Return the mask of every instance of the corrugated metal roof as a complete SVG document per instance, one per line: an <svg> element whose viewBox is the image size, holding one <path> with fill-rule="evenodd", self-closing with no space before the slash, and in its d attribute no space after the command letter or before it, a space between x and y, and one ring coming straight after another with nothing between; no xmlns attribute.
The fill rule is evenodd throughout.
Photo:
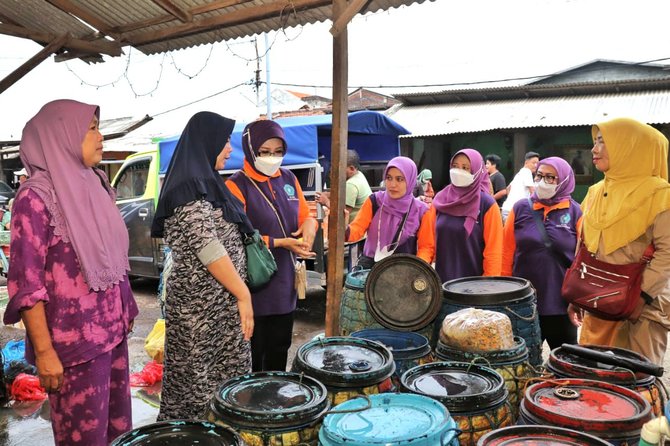
<svg viewBox="0 0 670 446"><path fill-rule="evenodd" d="M670 90L658 91L599 95L538 98L415 106L396 106L385 113L410 131L410 135L400 136L408 138L433 136L504 129L575 126L590 125L605 120L626 116L651 124L661 124L670 123Z"/></svg>
<svg viewBox="0 0 670 446"><path fill-rule="evenodd" d="M274 30L330 20L332 16L332 0L232 0L228 1L196 0L170 0L173 4L192 15L191 22L184 22L171 15L151 0L123 0L107 1L69 0L64 7L71 8L71 14L43 0L0 0L0 15L3 25L10 25L55 36L68 32L77 39L101 42L103 38L76 17L82 19L107 36L106 43L116 42L123 46L130 45L147 54L191 47L229 39L239 38ZM416 3L422 3L427 0L372 0L362 12L371 12L386 10Z"/></svg>

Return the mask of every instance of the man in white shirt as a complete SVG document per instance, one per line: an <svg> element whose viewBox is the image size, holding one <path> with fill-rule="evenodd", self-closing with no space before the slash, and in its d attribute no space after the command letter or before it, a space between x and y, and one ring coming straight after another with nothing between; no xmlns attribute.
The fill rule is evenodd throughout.
<svg viewBox="0 0 670 446"><path fill-rule="evenodd" d="M517 201L528 198L534 191L534 175L537 169L540 157L538 153L534 152L527 152L524 157L525 161L523 166L516 175L508 187L508 194L506 199L502 206L502 210L503 224L506 220L507 216Z"/></svg>

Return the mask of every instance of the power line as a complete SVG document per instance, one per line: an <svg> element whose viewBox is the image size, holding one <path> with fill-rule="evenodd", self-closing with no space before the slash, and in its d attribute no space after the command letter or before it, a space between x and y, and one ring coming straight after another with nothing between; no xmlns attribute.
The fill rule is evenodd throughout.
<svg viewBox="0 0 670 446"><path fill-rule="evenodd" d="M213 97L227 92L244 85L249 85L254 82L243 82L223 90L195 100L168 110L163 111L155 114L151 117L156 117L165 114L194 104Z"/></svg>
<svg viewBox="0 0 670 446"><path fill-rule="evenodd" d="M435 84L396 85L367 85L349 86L346 88L354 89L358 88L375 89L384 89L421 88L444 87L476 85L497 83L528 80L539 78L550 77L565 72L565 70L560 71L547 74L519 77L477 81L467 82L441 83ZM297 87L306 88L332 88L332 85L316 85L285 83L272 81L272 85ZM670 57L665 57L639 62L631 63L628 65L641 65L668 60L670 60ZM595 68L591 70L585 70L582 72L597 71Z"/></svg>

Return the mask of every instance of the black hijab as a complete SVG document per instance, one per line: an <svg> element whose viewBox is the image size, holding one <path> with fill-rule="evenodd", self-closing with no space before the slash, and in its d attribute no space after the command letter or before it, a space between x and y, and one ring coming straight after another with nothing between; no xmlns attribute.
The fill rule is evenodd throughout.
<svg viewBox="0 0 670 446"><path fill-rule="evenodd" d="M244 234L253 232L253 228L245 213L241 202L228 190L223 179L214 168L216 159L232 134L235 121L211 112L199 112L190 119L180 137L169 165L164 183L160 194L151 232L153 237L163 237L165 220L174 214L176 208L197 200L203 199L213 204L214 208L220 208L226 221L237 224Z"/></svg>

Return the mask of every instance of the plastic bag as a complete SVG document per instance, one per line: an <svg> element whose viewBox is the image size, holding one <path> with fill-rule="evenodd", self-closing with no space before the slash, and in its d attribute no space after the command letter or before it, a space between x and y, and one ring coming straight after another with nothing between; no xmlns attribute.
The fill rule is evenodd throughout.
<svg viewBox="0 0 670 446"><path fill-rule="evenodd" d="M440 334L440 341L450 347L463 351L487 351L511 349L515 346L511 322L508 316L502 313L474 308L465 308L445 317Z"/></svg>
<svg viewBox="0 0 670 446"><path fill-rule="evenodd" d="M40 385L39 378L36 376L21 373L14 380L11 387L10 394L12 399L18 401L39 401L47 398L47 394L44 388Z"/></svg>
<svg viewBox="0 0 670 446"><path fill-rule="evenodd" d="M9 340L5 345L2 350L4 372L7 372L10 364L15 361L18 361L27 365L27 361L25 359L25 340Z"/></svg>
<svg viewBox="0 0 670 446"><path fill-rule="evenodd" d="M145 350L150 357L159 364L163 364L164 354L165 332L165 319L158 319L154 325L151 331L145 339Z"/></svg>
<svg viewBox="0 0 670 446"><path fill-rule="evenodd" d="M151 360L144 367L141 372L133 373L130 376L130 385L134 387L142 387L151 386L161 381L163 374L163 365Z"/></svg>

